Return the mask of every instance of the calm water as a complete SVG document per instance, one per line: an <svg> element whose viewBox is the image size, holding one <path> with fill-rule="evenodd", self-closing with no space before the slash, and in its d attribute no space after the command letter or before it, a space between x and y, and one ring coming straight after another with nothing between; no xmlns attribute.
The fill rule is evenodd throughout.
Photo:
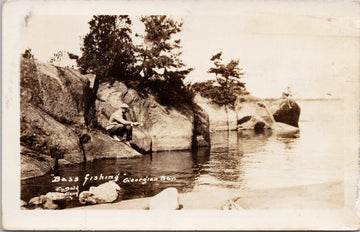
<svg viewBox="0 0 360 232"><path fill-rule="evenodd" d="M104 180L89 180L83 185L85 175L94 176L120 176L118 183L121 187L123 192L123 199L137 198L155 195L163 189L169 187L176 187L180 192L203 191L210 191L215 188L252 189L266 189L329 182L343 180L343 101L298 101L302 110L299 125L301 130L299 134L287 137L272 135L271 130L261 134L250 132L243 133L231 132L217 132L211 135L211 149L203 148L196 151L180 151L162 152L146 155L139 159L102 160L73 167L64 168L51 174L36 178L22 181L22 199L27 201L32 197L49 192L60 186L64 187L78 185L80 191L87 190L91 186L96 186L104 182ZM147 178L159 178L155 181L126 183L127 178ZM78 177L78 182L63 181L52 183L54 176L66 177L66 179ZM76 198L68 201L67 207L79 205ZM160 179L165 175L168 179Z"/></svg>

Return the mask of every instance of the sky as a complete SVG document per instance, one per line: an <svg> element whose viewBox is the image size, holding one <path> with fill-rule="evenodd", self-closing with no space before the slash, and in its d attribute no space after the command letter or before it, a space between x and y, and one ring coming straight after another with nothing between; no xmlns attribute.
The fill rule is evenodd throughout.
<svg viewBox="0 0 360 232"><path fill-rule="evenodd" d="M207 9L205 5L203 9L189 9L170 16L184 21L183 31L179 35L182 41L183 51L182 59L187 66L196 69L187 77L186 82L204 81L215 77L206 71L211 67L210 57L222 50L224 60L240 59L239 65L245 73L244 80L250 93L258 97L279 97L286 87L290 87L295 97L304 98L343 97L344 92L343 85L344 81L359 78L360 24L360 8L358 3L346 4L334 1L307 3L309 2L274 1L266 4L261 1L250 1L240 5L236 5L237 9L229 9L230 5L225 6L217 11ZM34 13L30 15L22 32L22 50L30 48L37 59L47 63L54 53L60 50L65 50L80 55L81 38L89 31L88 22L91 18L91 14L85 15L46 15ZM143 27L138 20L139 15L131 15L134 33L142 33Z"/></svg>

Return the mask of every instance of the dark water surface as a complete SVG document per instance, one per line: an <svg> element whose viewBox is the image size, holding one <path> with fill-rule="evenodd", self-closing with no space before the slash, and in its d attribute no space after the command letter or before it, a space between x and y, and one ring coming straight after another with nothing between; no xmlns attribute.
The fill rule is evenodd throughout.
<svg viewBox="0 0 360 232"><path fill-rule="evenodd" d="M154 153L135 159L120 159L102 160L73 167L67 167L41 177L21 181L21 198L26 201L35 196L56 190L58 186L65 187L79 186L79 191L88 190L90 186L96 186L108 180L94 180L95 176L104 178L110 176L119 177L118 183L123 190L123 199L127 199L152 196L169 187L176 187L180 192L209 191L220 188L241 189L266 189L339 181L343 180L343 101L298 101L302 110L299 125L301 130L298 134L290 136L276 136L269 131L259 134L249 131L241 133L234 132L216 132L211 135L211 148L201 148L196 151L174 151ZM67 207L79 206L78 199L68 200ZM56 176L60 176L65 181L53 182ZM84 181L87 174L91 180ZM139 181L128 183L132 179ZM77 176L79 181L74 182Z"/></svg>

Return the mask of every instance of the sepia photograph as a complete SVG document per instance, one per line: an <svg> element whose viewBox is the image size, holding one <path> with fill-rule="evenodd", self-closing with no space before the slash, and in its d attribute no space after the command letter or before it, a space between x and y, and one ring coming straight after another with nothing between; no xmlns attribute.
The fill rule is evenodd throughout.
<svg viewBox="0 0 360 232"><path fill-rule="evenodd" d="M3 4L3 45L3 183L3 229L249 229L360 229L360 216L358 144L359 140L360 8L359 1L230 1L223 3L216 1L133 1L73 1L36 2L38 1L8 1ZM144 223L122 221L105 224L99 218L110 221L115 215L144 217ZM59 222L48 221L40 225L42 215L56 218ZM73 215L82 215L78 222ZM160 215L154 222L151 215ZM25 3L19 12L19 3ZM206 212L211 214L205 222Z"/></svg>

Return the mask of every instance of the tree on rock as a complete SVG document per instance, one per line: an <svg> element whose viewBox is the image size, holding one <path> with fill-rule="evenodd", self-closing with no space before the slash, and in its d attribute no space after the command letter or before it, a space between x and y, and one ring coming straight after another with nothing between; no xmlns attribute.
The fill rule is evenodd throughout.
<svg viewBox="0 0 360 232"><path fill-rule="evenodd" d="M89 101L89 107L91 108L95 103L96 94L100 82L111 79L128 80L133 78L134 66L136 60L134 56L135 50L131 37L131 21L128 15L94 15L89 23L90 27L90 31L83 39L83 44L81 48L82 52L82 56L77 60L80 71L84 74L95 74L94 86Z"/></svg>
<svg viewBox="0 0 360 232"><path fill-rule="evenodd" d="M139 66L139 70L143 83L146 83L146 87L150 89L153 93L157 95L159 102L165 105L171 105L185 101L192 101L192 95L189 89L184 85L183 80L187 74L191 72L192 68L186 68L186 66L180 58L181 52L180 39L173 38L182 30L183 22L178 22L164 15L153 15L151 16L145 16L140 18L140 21L144 23L145 27L145 34L142 36L144 43L138 47L140 65Z"/></svg>
<svg viewBox="0 0 360 232"><path fill-rule="evenodd" d="M216 80L206 83L207 87L206 94L211 98L213 102L221 106L225 105L225 110L228 118L228 107L233 108L237 95L248 94L248 92L246 92L245 83L240 80L244 74L241 68L238 67L240 61L232 59L228 64L224 64L222 58L222 52L218 52L218 53L212 56L210 60L214 62L214 67L211 67L208 71L208 73L212 73L216 75ZM229 129L229 122L227 117L227 124ZM212 85L211 89L209 85Z"/></svg>
<svg viewBox="0 0 360 232"><path fill-rule="evenodd" d="M101 81L108 79L109 77L124 80L131 78L132 69L133 69L135 61L134 53L135 49L131 37L131 21L128 15L95 15L89 23L90 27L90 32L83 38L83 44L81 48L82 52L82 56L78 60L81 72L95 74L98 80Z"/></svg>

